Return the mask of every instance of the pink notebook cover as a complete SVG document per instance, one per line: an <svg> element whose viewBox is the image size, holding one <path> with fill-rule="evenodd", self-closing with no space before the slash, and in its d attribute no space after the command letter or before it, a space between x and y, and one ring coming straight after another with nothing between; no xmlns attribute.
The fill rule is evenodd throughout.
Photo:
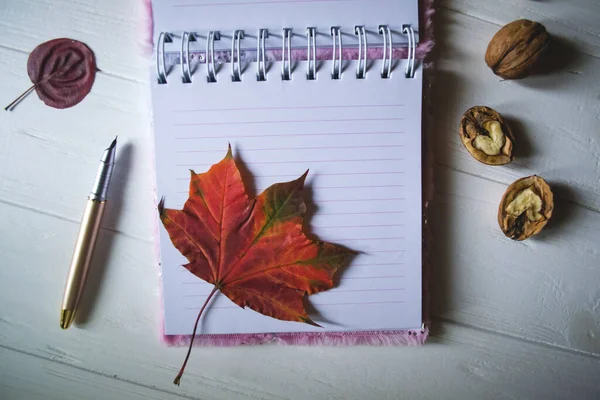
<svg viewBox="0 0 600 400"><path fill-rule="evenodd" d="M242 334L197 334L194 340L194 346L230 346L268 344L311 345L404 345L411 346L424 344L429 336L428 315L428 249L430 241L429 228L427 222L428 207L433 197L433 155L427 137L428 113L426 100L428 84L424 75L422 134L422 199L423 203L422 250L422 316L423 324L421 329L409 330L387 330L324 332L256 333ZM434 12L433 0L419 0L419 33L420 39L416 47L416 58L425 70L432 65L427 63L427 57L434 46L432 19ZM148 55L155 55L155 38L152 0L143 0L148 14L148 23L145 35L148 39L146 43ZM165 343L171 346L189 346L191 335L171 335L165 333L163 320L161 321L160 332ZM393 55L394 59L405 59L408 55L408 47L394 47ZM331 60L332 50L319 48L316 52L316 60ZM358 56L358 49L343 49L342 60L356 60ZM367 54L367 59L381 59L383 55L382 48L370 48ZM306 50L292 51L291 60L306 60ZM215 55L216 61L229 62L231 52ZM271 51L266 54L267 59L281 60L281 52ZM172 63L178 63L179 59L172 59ZM157 244L157 255L161 252ZM155 238L160 235L155 231ZM160 196L157 192L157 203ZM162 278L158 281L162 286ZM165 57L174 57L172 54ZM189 59L193 60L194 54ZM161 298L161 308L163 303Z"/></svg>

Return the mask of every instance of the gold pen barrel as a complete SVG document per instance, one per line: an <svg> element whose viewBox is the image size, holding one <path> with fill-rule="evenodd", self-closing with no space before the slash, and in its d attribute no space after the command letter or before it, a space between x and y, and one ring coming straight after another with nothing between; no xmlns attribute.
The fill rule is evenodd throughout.
<svg viewBox="0 0 600 400"><path fill-rule="evenodd" d="M95 243L98 234L105 205L104 201L89 199L86 206L82 220L71 263L65 287L61 310L61 326L64 330L70 325L73 320L87 276L89 265L91 261Z"/></svg>

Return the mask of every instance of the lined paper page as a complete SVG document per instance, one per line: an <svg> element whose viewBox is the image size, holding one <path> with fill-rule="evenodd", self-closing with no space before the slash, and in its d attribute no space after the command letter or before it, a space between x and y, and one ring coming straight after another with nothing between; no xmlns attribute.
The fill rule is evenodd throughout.
<svg viewBox="0 0 600 400"><path fill-rule="evenodd" d="M279 321L239 307L222 295L217 295L202 321L200 333L242 333L400 329L420 328L421 321L421 76L419 71L414 79L405 79L402 63L395 68L391 79L380 79L378 62L373 62L365 80L355 79L355 63L347 64L341 80L330 79L331 64L320 64L316 82L306 80L304 63L297 64L292 81L281 81L279 64L272 65L266 82L258 82L251 67L244 75L241 82L232 82L226 69L220 71L217 83L209 83L201 76L189 85L172 78L167 85L153 84L154 126L156 141L157 194L166 198L166 208L181 208L188 196L189 170L203 172L223 158L230 143L251 195L256 195L274 183L296 179L308 169L305 196L308 205L307 228L315 238L343 245L360 252L347 269L340 271L336 288L311 296L307 301L310 316L324 328L316 328L305 324ZM191 334L196 315L212 287L180 266L188 262L172 245L162 224L160 230L165 326L166 334Z"/></svg>

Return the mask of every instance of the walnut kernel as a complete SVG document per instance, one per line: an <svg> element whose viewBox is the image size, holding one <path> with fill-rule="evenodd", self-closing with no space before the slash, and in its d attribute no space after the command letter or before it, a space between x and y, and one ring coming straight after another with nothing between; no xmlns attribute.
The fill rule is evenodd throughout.
<svg viewBox="0 0 600 400"><path fill-rule="evenodd" d="M500 114L491 108L484 106L475 106L465 112L462 117L459 129L459 134L462 142L471 155L480 162L490 165L503 165L512 162L512 152L514 139L510 129Z"/></svg>
<svg viewBox="0 0 600 400"><path fill-rule="evenodd" d="M500 203L498 214L498 221L501 228L505 235L510 238L516 240L524 240L540 232L551 218L554 206L553 201L553 194L549 186L543 178L534 175L529 177L523 178L516 181L508 187Z"/></svg>

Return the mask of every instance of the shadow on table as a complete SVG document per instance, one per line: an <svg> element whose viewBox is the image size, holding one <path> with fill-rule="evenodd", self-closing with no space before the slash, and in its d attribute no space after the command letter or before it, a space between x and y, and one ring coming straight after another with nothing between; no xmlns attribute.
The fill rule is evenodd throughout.
<svg viewBox="0 0 600 400"><path fill-rule="evenodd" d="M577 197L577 192L570 186L560 182L549 181L548 183L550 186L553 193L554 206L553 213L546 226L538 235L531 237L535 240L540 239L545 240L552 239L556 236L561 235L566 225L571 221L572 221L578 205L574 202Z"/></svg>
<svg viewBox="0 0 600 400"><path fill-rule="evenodd" d="M436 45L429 58L435 67L425 73L426 83L425 87L432 86L426 94L424 116L424 129L429 154L424 157L433 157L433 164L430 159L426 164L430 169L429 173L424 170L424 195L427 196L427 188L433 178L433 196L428 207L428 241L425 246L427 263L424 273L424 292L427 296L424 307L431 322L430 333L434 342L440 342L445 314L452 309L452 294L456 271L452 261L458 259L452 255L455 250L452 227L454 223L453 219L458 218L447 199L440 191L440 187L447 186L452 183L442 181L442 173L455 153L447 150L453 146L461 146L458 134L459 119L466 110L461 109L460 97L467 84L463 77L443 67L443 60L452 57L457 52L461 52L460 46L450 40L449 29L450 20L441 13L434 18Z"/></svg>
<svg viewBox="0 0 600 400"><path fill-rule="evenodd" d="M562 90L562 86L572 84L569 80L564 78L565 73L577 75L581 74L582 64L585 60L582 52L578 50L576 43L570 39L563 37L554 35L546 54L535 64L537 65L530 75L523 79L514 80L521 86L543 90Z"/></svg>
<svg viewBox="0 0 600 400"><path fill-rule="evenodd" d="M529 166L530 158L535 154L533 144L527 135L527 131L523 122L516 116L508 114L503 114L503 117L507 125L509 126L514 137L514 142L519 144L513 147L513 152L514 162L522 166L527 167Z"/></svg>
<svg viewBox="0 0 600 400"><path fill-rule="evenodd" d="M97 240L84 291L79 304L74 323L77 325L85 326L92 317L98 301L99 295L103 287L103 282L111 255L113 247L114 238L118 234L114 229L106 227L113 227L118 226L119 219L123 210L124 192L124 187L127 181L127 177L131 169L132 153L132 148L131 144L125 144L119 152L118 148L114 171L109 189L108 198L102 224Z"/></svg>

